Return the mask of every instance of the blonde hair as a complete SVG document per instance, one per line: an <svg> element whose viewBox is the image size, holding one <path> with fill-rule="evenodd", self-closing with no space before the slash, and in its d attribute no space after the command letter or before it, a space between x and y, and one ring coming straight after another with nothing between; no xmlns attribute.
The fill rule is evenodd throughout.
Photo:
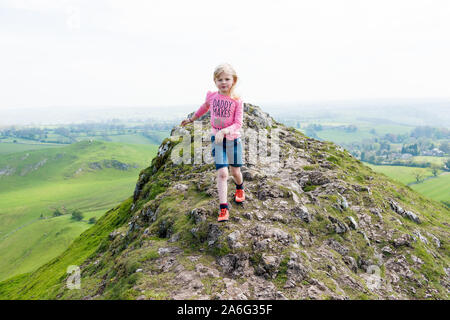
<svg viewBox="0 0 450 320"><path fill-rule="evenodd" d="M233 99L239 99L240 95L234 92L235 87L238 80L238 77L235 70L234 69L231 65L227 63L224 63L219 65L215 68L214 73L213 79L214 81L218 78L220 74L224 72L230 74L233 78L234 82L230 90L230 97Z"/></svg>

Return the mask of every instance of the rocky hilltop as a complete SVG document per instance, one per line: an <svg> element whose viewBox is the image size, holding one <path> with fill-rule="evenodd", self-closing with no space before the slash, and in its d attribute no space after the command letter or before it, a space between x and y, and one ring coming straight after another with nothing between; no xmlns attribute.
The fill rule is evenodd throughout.
<svg viewBox="0 0 450 320"><path fill-rule="evenodd" d="M244 165L243 170L247 200L242 206L231 202L230 219L227 223L217 223L218 205L214 164L174 164L171 155L182 141L177 136L193 132L193 125L173 128L171 138L164 140L150 167L141 171L133 195L120 206L109 211L93 228L105 235L95 243L94 232L80 236L78 247L91 241L95 249L81 264L81 290L68 290L66 286L67 275L62 275L51 291L54 298L61 299L350 299L449 299L449 210L439 203L426 199L411 189L371 170L339 146L309 138L293 128L289 128L276 121L256 106L245 103L243 128L269 132L276 129L279 133L279 165L275 166L273 161ZM202 119L203 149L210 150L208 113ZM233 199L234 183L229 179L229 199Z"/></svg>

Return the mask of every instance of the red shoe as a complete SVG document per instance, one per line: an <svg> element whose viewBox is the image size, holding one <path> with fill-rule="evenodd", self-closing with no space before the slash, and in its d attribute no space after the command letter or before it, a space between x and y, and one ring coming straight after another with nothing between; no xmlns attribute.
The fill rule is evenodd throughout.
<svg viewBox="0 0 450 320"><path fill-rule="evenodd" d="M219 217L218 218L218 222L223 222L228 221L229 217L229 210L227 208L224 208L220 209Z"/></svg>
<svg viewBox="0 0 450 320"><path fill-rule="evenodd" d="M245 201L245 194L243 189L236 189L235 196L235 202L239 203L243 203L241 202Z"/></svg>

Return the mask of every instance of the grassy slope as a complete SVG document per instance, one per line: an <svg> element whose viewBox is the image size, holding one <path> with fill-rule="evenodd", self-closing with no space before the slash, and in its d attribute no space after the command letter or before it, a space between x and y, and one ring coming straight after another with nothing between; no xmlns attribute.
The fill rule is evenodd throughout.
<svg viewBox="0 0 450 320"><path fill-rule="evenodd" d="M140 169L148 164L157 151L157 145L131 145L97 142L90 144L83 142L65 147L23 152L4 156L0 159L0 168L10 165L17 169L14 175L0 178L0 257L0 279L4 279L16 274L33 270L64 251L70 242L90 226L86 221L91 217L99 218L106 210L118 204L131 194ZM114 159L128 163L135 163L137 167L126 171L109 168L94 170L89 168L88 163L104 159ZM75 222L71 221L69 215L53 218L52 214L55 208L78 209L84 213L85 221ZM27 168L43 159L49 159L43 166L23 176L19 175ZM39 220L41 214L49 219ZM84 169L80 173L74 174L80 168Z"/></svg>
<svg viewBox="0 0 450 320"><path fill-rule="evenodd" d="M97 182L106 185L113 180L128 177L133 184L139 169L148 165L157 150L157 145L127 145L116 143L95 142L91 145L85 141L64 147L38 150L5 155L0 158L0 168L12 167L16 170L13 175L0 177L0 232L10 231L28 221L24 216L23 209L28 209L29 206L23 206L23 202L32 204L34 209L40 202L47 210L34 210L33 218L39 217L40 213L50 214L58 204L59 199L71 202L79 208L80 197L84 194L88 196L94 191L102 192L103 190L90 185ZM111 169L96 170L89 168L89 163L101 161L105 159L114 159L126 163L132 163L139 167L124 171ZM44 164L36 170L31 170L38 162L46 160ZM12 208L18 213L10 214ZM112 189L118 187L111 184ZM83 188L89 188L84 192Z"/></svg>
<svg viewBox="0 0 450 320"><path fill-rule="evenodd" d="M5 299L55 299L55 290L59 289L61 280L66 276L67 268L71 265L79 265L96 250L107 237L110 232L127 221L128 217L128 211L133 200L130 198L118 206L105 213L94 226L86 230L74 240L72 244L61 254L36 270L36 271L25 274L18 275L6 281L0 283L0 298Z"/></svg>

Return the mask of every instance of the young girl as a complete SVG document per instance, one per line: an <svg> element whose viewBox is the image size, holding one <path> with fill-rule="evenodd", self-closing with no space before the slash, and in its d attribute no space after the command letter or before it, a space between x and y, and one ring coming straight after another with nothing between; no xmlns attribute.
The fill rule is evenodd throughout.
<svg viewBox="0 0 450 320"><path fill-rule="evenodd" d="M242 203L245 199L242 174L240 168L242 165L242 146L240 130L243 122L243 102L234 92L234 88L238 78L234 69L228 64L221 64L214 70L214 82L218 89L217 93L208 91L205 102L195 113L193 117L183 120L181 124L183 126L194 121L210 110L212 130L211 128L212 154L215 160L215 165L217 173L217 185L219 197L220 208L218 222L227 221L229 218L229 210L227 200L227 191L228 167L230 164L231 174L236 186L236 191L234 196L236 203Z"/></svg>

